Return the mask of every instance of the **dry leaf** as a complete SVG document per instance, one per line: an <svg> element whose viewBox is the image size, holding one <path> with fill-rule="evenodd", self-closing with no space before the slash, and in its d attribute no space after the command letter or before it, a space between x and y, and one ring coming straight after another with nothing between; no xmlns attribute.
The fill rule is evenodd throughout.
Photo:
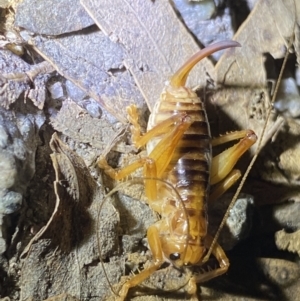
<svg viewBox="0 0 300 301"><path fill-rule="evenodd" d="M57 115L56 115L51 118L51 122L55 130L56 130L77 141L90 144L93 147L98 149L97 153L99 154L104 152L104 150L107 146L111 146L109 150L112 149L122 153L127 153L133 149L120 140L116 143L112 144L112 137L116 137L120 132L120 134L124 133L126 128L119 123L113 125L103 116L100 118L93 118L81 109L77 104L70 100L66 99L63 103L61 108ZM115 148L115 144L117 144Z"/></svg>
<svg viewBox="0 0 300 301"><path fill-rule="evenodd" d="M216 65L216 73L218 77L218 82L222 85L222 89L212 96L212 102L218 110L218 119L214 121L217 126L217 133L233 130L237 128L253 129L260 139L268 113L271 108L271 100L269 96L269 77L266 73L267 58L270 62L270 57L277 59L283 57L298 25L297 15L295 13L297 3L292 0L285 0L269 1L265 0L258 3L233 38L241 43L242 48L236 51L235 56L224 55ZM254 194L257 204L273 203L291 197L291 190L295 191L294 196L300 193L293 188L289 189L289 185L297 183L298 177L294 162L298 160L297 141L296 137L300 135L300 129L297 121L284 119L273 110L263 138L262 147L272 136L272 141L259 158L255 167L256 177L258 175L266 181L287 185L285 197L280 192L268 194L267 189L257 188L253 182L249 191ZM251 148L253 154L258 144ZM255 194L257 189L261 190L259 194ZM274 190L282 188L275 186Z"/></svg>
<svg viewBox="0 0 300 301"><path fill-rule="evenodd" d="M114 2L81 0L84 5L114 42L113 44L99 31L82 31L72 35L55 39L38 36L34 38L35 48L56 67L59 72L70 79L100 102L121 121L126 122L125 107L130 103L137 103L141 108L143 100L130 75L131 71L148 102L150 110L161 92L163 84L168 78L198 47L180 22L167 1L160 0L143 2L138 1L122 1ZM21 300L31 296L35 299L41 300L50 296L69 293L79 299L101 299L108 290L97 256L96 237L97 229L93 228L96 219L99 200L102 196L81 160L74 153L69 151L56 139L57 146L54 158L57 175L55 186L57 197L57 208L43 232L33 240L32 246L24 265L21 287L22 295ZM206 83L205 72L218 84L222 84L228 89L213 97L213 103L223 110L224 114L219 111L218 134L223 133L228 129L251 128L260 133L269 104L266 99L267 91L265 68L263 64L264 52L271 53L275 57L282 56L287 41L281 37L288 38L293 34L295 14L290 8L291 1L265 1L261 0L237 35L244 47L230 52L217 66L218 78L215 77L212 65L208 60L192 74L189 85L198 84L204 87ZM298 294L299 267L294 263L272 261L272 268L265 268L265 275L271 274L272 281L263 282L257 271L251 275L251 269L247 267L246 258L258 256L250 251L244 254L238 268L230 270L238 278L229 285L226 277L219 280L224 283L219 292L213 281L213 289L205 288L201 294L204 300L240 300L241 296L250 300L260 300L258 296L251 297L256 293L265 298L281 299L282 284L288 286L284 293L290 300L294 300ZM56 119L52 119L55 126L74 138L102 148L107 139L101 135L97 136L96 119L79 116L79 124L75 124L79 111L66 102ZM122 241L123 251L131 253L134 248L140 250L140 237L136 240L126 227L132 211L136 217L132 222L138 227L141 222L141 213L147 209L134 210L132 200L128 199L122 203L118 210L121 214ZM103 253L113 261L110 252L115 252L119 231L114 223L116 212L110 206L113 226L105 217L106 210L100 220L109 226L100 230L100 237L113 242ZM125 257L116 257L116 263L104 263L110 274L110 279L116 280L124 273L122 263ZM165 290L165 278L170 275L163 270L153 276L154 289L158 284ZM180 276L175 272L175 280L171 277L171 288L178 287L173 281L180 279L185 284L188 279L186 274ZM253 284L250 280L252 276L257 282L258 290L253 293ZM89 205L82 205L87 202L86 197L92 193L94 197ZM145 260L145 256L140 260L136 260L137 269ZM260 268L271 264L265 261L259 263ZM227 120L236 122L234 127L227 125ZM285 266L289 266L291 273L286 273ZM294 168L291 172L291 178L295 179ZM277 126L271 125L271 134ZM61 229L65 232L63 236L59 236ZM137 207L145 208L139 202ZM124 70L123 66L128 67L130 71ZM143 295L139 300L147 300ZM265 43L266 38L270 39L269 43ZM52 286L49 294L49 282ZM277 267L279 272L274 276ZM274 289L273 280L277 283ZM282 13L275 18L277 12ZM83 129L79 134L75 132ZM243 290L248 283L247 290ZM240 276L241 269L244 274Z"/></svg>
<svg viewBox="0 0 300 301"><path fill-rule="evenodd" d="M104 279L103 269L99 263L99 253L96 232L100 235L103 242L102 255L105 257L114 255L118 248L118 242L114 236L108 238L106 234L115 232L118 225L119 215L109 202L103 209L100 216L98 212L100 203L103 198L103 193L91 177L82 159L61 142L55 133L51 142L51 147L54 152L51 156L56 174L56 179L54 186L57 199L55 209L47 224L30 243L28 253L23 263L21 285L21 301L31 297L35 300L42 300L61 294L69 294L80 300L88 298L92 300L102 298L108 291L107 283ZM121 265L117 264L106 263L107 272L112 279L120 277ZM51 292L49 292L49 283L51 283ZM98 224L98 216L102 222Z"/></svg>
<svg viewBox="0 0 300 301"><path fill-rule="evenodd" d="M286 250L290 252L297 253L299 257L300 255L300 230L297 231L292 233L288 233L284 230L282 230L275 233L275 242L278 249L282 250Z"/></svg>
<svg viewBox="0 0 300 301"><path fill-rule="evenodd" d="M264 167L260 169L260 174L262 178L273 183L283 184L291 188L294 187L299 186L300 176L299 178L300 170L298 162L300 158L300 141L299 137L300 133L300 122L296 119L294 120L290 118L287 118L285 127L278 134L275 141L271 144L269 148L264 151L264 160L260 159L260 164Z"/></svg>
<svg viewBox="0 0 300 301"><path fill-rule="evenodd" d="M46 35L58 35L83 29L94 24L93 20L88 15L79 3L79 0L60 0L56 1L50 0L45 0L41 1L37 0L23 0L18 7L15 21L15 25L25 28L31 32Z"/></svg>
<svg viewBox="0 0 300 301"><path fill-rule="evenodd" d="M0 78L0 89L1 93L0 98L0 105L6 109L18 99L22 93L27 93L29 98L33 101L34 105L41 109L43 108L45 100L45 83L49 77L48 73L50 73L54 70L45 63L45 62L31 66L25 62L18 56L7 50L0 50L0 57L1 73ZM34 88L31 87L33 83Z"/></svg>
<svg viewBox="0 0 300 301"><path fill-rule="evenodd" d="M166 81L186 60L200 49L178 18L169 2L165 0L148 1L136 0L125 1L123 0L114 1L113 6L111 1L80 0L82 4L93 18L101 30L113 39L118 41L123 45L126 50L126 55L124 58L124 64L131 72L147 103L150 111L158 99ZM205 73L213 74L213 67L210 61L204 59L196 66L189 77L188 85L205 87L206 82ZM119 15L123 18L114 18Z"/></svg>
<svg viewBox="0 0 300 301"><path fill-rule="evenodd" d="M77 34L55 38L46 38L39 35L31 41L36 51L52 64L57 71L87 93L120 121L126 124L126 114L124 108L133 102L142 109L144 101L129 72L124 70L123 63L124 52L122 48L119 44L112 42L101 32L94 28L89 28Z"/></svg>
<svg viewBox="0 0 300 301"><path fill-rule="evenodd" d="M288 44L288 40L293 36L296 22L294 8L294 1L290 0L283 1L279 0L270 2L265 0L258 2L254 9L235 35L234 39L241 43L242 48L237 51L234 56L224 55L220 60L216 66L216 73L219 81L224 87L221 91L213 96L213 102L222 112L219 117L219 131L232 130L232 125L228 127L228 118L235 122L239 127L244 129L248 128L254 130L258 136L260 135L266 119L267 112L270 106L270 100L268 96L268 80L265 69L265 55L270 54L275 58L282 58L286 52L285 48ZM266 133L269 139L279 125L275 125L269 122Z"/></svg>

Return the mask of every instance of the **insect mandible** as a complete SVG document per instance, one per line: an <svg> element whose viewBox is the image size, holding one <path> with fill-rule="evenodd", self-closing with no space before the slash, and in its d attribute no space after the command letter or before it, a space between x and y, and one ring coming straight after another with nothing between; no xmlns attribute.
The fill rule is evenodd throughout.
<svg viewBox="0 0 300 301"><path fill-rule="evenodd" d="M118 180L123 179L139 168L143 168L144 172L145 194L149 206L160 215L161 219L149 227L147 231L147 238L153 258L151 265L124 283L118 294L118 300L124 300L128 293L129 289L136 286L146 279L161 267L163 263L168 262L179 269L190 266L201 265L207 260L205 256L213 241L213 237L207 233L207 203L216 199L231 187L241 175L240 170L233 169L238 159L258 140L253 130L245 130L228 133L216 139L212 139L204 105L202 101L192 89L185 87L186 80L192 68L202 59L217 51L228 48L241 46L236 41L223 41L209 46L194 55L173 75L167 84L149 119L147 132L142 136L138 118L137 108L133 105L127 108L128 118L131 124L132 142L138 148L147 146L147 156L138 160L119 170L115 170L109 165L104 157L100 157L99 166L112 178ZM220 245L216 242L211 251L218 262L219 267L191 277L188 284L188 292L192 297L196 297L197 289L197 283L205 282L226 272L229 266L229 261ZM218 145L235 140L239 140L236 144L212 158L212 146ZM180 203L171 190L166 188L162 181L169 183L178 193L181 199Z"/></svg>

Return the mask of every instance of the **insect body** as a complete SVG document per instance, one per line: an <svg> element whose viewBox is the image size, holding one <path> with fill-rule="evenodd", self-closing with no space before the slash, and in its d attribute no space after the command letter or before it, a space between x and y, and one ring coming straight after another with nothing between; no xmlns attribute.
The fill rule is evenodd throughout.
<svg viewBox="0 0 300 301"><path fill-rule="evenodd" d="M240 46L236 41L224 41L212 45L195 54L174 74L165 88L150 117L147 132L141 136L136 106L130 106L127 110L132 127L132 140L137 148L147 145L147 157L142 158L118 171L109 166L103 156L98 163L113 179L122 179L143 166L145 179L145 193L150 207L161 215L161 219L147 229L148 242L153 256L153 261L151 265L125 283L119 293L119 300L124 300L130 288L136 286L161 267L164 262L168 262L180 269L187 266L202 265L205 261L204 257L214 239L207 233L207 218L206 209L208 200L214 200L222 194L237 181L240 175L239 170L232 170L236 162L256 141L256 135L250 130L230 133L215 139L211 139L209 126L204 106L201 100L193 90L185 87L186 79L193 66L203 58L216 51L227 48ZM196 284L210 279L225 273L229 266L229 262L222 248L216 243L212 248L212 253L219 262L219 268L205 272L190 279L188 286L188 293L195 297L197 289ZM212 159L211 146L231 141L239 139L238 143ZM157 179L161 179L172 185L178 193L180 200L174 196L174 192ZM210 185L215 185L210 194Z"/></svg>

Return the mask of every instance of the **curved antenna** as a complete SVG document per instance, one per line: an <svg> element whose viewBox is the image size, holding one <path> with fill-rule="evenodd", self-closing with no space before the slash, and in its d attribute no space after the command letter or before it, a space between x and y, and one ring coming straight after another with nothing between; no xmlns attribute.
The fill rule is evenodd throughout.
<svg viewBox="0 0 300 301"><path fill-rule="evenodd" d="M193 55L170 79L170 85L174 88L178 88L184 86L185 86L186 81L190 71L199 61L215 52L225 49L233 47L241 47L241 46L238 42L229 40L227 41L222 41L208 46Z"/></svg>
<svg viewBox="0 0 300 301"><path fill-rule="evenodd" d="M102 259L102 244L101 244L99 232L98 232L100 228L100 215L103 207L106 202L114 193L118 191L119 187L126 183L122 183L112 190L107 194L100 205L97 216L97 221L96 225L97 233L97 240L99 255L100 262L106 279L111 291L115 296L119 297L119 296L115 291L110 281L105 268L104 263Z"/></svg>
<svg viewBox="0 0 300 301"><path fill-rule="evenodd" d="M273 108L274 103L276 99L278 93L279 87L283 74L287 61L289 54L289 50L292 46L294 39L294 35L287 44L287 50L275 87L274 92L271 99L271 104L267 114L265 123L258 141L258 145L256 150L246 170L236 191L232 199L222 220L215 235L211 245L204 259L204 260L208 260L216 243L225 224L230 213L230 211L233 207L238 197L253 166L260 152L262 147L262 143L269 119L270 119Z"/></svg>
<svg viewBox="0 0 300 301"><path fill-rule="evenodd" d="M100 215L103 207L107 200L115 193L122 189L131 185L144 185L144 181L147 180L155 180L160 182L170 187L175 193L176 200L179 201L183 211L187 224L185 236L186 238L186 242L185 246L184 255L185 256L187 250L188 240L189 228L189 224L188 215L185 207L184 202L181 197L176 188L170 183L164 180L156 178L138 177L132 179L125 182L119 184L112 190L107 194L100 205L97 217L97 224L96 222L97 232L99 228L100 230ZM99 253L99 256L102 268L104 272L105 277L107 281L111 291L113 294L119 297L118 293L116 293L110 281L105 268L104 263L102 259L102 245L100 239L100 235L97 234L97 241ZM180 288L173 290L175 291L179 289L181 289Z"/></svg>

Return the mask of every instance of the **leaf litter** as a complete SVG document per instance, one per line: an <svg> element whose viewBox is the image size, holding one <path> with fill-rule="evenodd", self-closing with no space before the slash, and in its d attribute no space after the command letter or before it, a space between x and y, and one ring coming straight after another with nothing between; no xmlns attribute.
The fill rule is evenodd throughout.
<svg viewBox="0 0 300 301"><path fill-rule="evenodd" d="M72 81L111 113L116 121L106 115L93 119L67 98L51 118L53 128L63 133L62 138L82 156L100 183L104 180L90 167L99 154L96 149L104 150L126 121L125 107L134 101L144 112L143 95L150 110L161 92L164 81L192 54L200 48L178 18L167 1L145 2L118 1L118 6L106 1L82 1L83 5L102 31L97 30L92 26L82 30L74 25L67 35L51 32L51 38L34 34L30 41L36 51L49 62L62 75ZM55 198L55 208L44 229L38 232L22 255L26 258L23 262L22 277L19 285L21 289L21 299L42 300L57 295L58 300L65 299L67 293L79 299L99 299L108 289L97 255L95 222L99 203L105 192L98 187L81 159L54 135L52 142L52 158L56 174L54 186ZM208 94L206 102L211 102L213 110L217 112L211 123L213 132L222 133L239 128L251 128L260 134L269 105L268 77L265 70L265 53L276 59L283 57L289 40L298 29L299 20L295 20L295 1L275 1L270 5L269 1L259 1L256 6L234 37L243 45L241 49L227 52L214 68L210 60L205 60L191 76L190 85L198 86L205 97L207 83L217 86L217 94ZM257 205L270 204L289 199L297 201L297 169L298 147L299 121L290 118L278 119L274 112L273 122L268 126L269 136L273 138L270 151L265 147L262 157L245 189L253 195ZM271 290L270 294L283 294L290 300L294 300L299 291L298 275L299 267L292 263L287 275L285 267L287 260L269 259L247 269L246 274L255 277L256 267L265 269L264 278L260 280L256 295L250 294L251 289L236 270L238 260L232 259L232 268L227 278L217 279L203 289L202 297L218 300L238 300L241 292L247 295L247 300L259 300L269 295L264 289L278 287L282 293ZM102 230L101 238L107 235L110 243L115 241L116 245L107 248L115 255L108 255L111 262L105 262L110 279L118 279L120 275L124 275L125 257L113 257L119 252L115 233L120 233L117 227L119 215L111 205L107 205L112 213L102 212L116 217L111 220L113 228ZM244 257L244 267L254 258L269 253L260 251ZM265 187L280 188L281 195L273 194L272 201ZM165 271L161 271L152 281L155 285L161 281ZM116 145L117 151L122 154L126 148L126 138L121 148ZM245 289L240 291L231 282L234 278L237 286L244 285ZM123 17L113 24L112 18L117 15ZM60 229L65 229L63 237L58 234ZM18 26L26 28L26 24L18 22ZM236 291L237 295L229 294L230 290ZM264 186L259 177L268 183ZM45 279L44 285L40 283L40 279ZM145 13L145 22L140 22ZM258 181L261 187L253 186ZM51 291L46 289L51 282ZM290 195L291 186L295 194Z"/></svg>

